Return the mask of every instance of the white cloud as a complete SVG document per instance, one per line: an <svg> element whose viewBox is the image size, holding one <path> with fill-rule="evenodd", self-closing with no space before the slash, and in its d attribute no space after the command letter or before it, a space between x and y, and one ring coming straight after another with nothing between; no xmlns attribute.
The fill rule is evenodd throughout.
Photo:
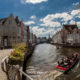
<svg viewBox="0 0 80 80"><path fill-rule="evenodd" d="M80 15L77 15L79 16L75 16L78 18L80 18Z"/></svg>
<svg viewBox="0 0 80 80"><path fill-rule="evenodd" d="M69 21L70 23L71 24L76 22L73 22L73 19L78 18L76 17L80 18L80 15L78 14L80 11L80 10L73 10L70 12L66 12L53 14L49 14L43 18L39 20L43 23L40 24L40 26L51 27L57 27L61 26L61 23L59 23L62 22L62 24L67 24ZM61 21L59 22L58 23L58 19ZM56 20L57 20L57 21L56 22Z"/></svg>
<svg viewBox="0 0 80 80"><path fill-rule="evenodd" d="M75 16L79 14L80 10L72 10L71 13L72 16Z"/></svg>
<svg viewBox="0 0 80 80"><path fill-rule="evenodd" d="M47 2L49 0L21 0L21 3L28 3L37 4L43 2Z"/></svg>
<svg viewBox="0 0 80 80"><path fill-rule="evenodd" d="M70 24L76 24L76 23L73 19L72 21L71 19Z"/></svg>
<svg viewBox="0 0 80 80"><path fill-rule="evenodd" d="M38 36L42 35L45 30L44 28L40 28L37 26L33 26L32 31L32 32Z"/></svg>
<svg viewBox="0 0 80 80"><path fill-rule="evenodd" d="M50 20L59 19L59 18L63 20L63 21L67 21L72 19L72 16L67 13L68 12L64 12L62 13L50 14L45 17L44 19L46 20Z"/></svg>
<svg viewBox="0 0 80 80"><path fill-rule="evenodd" d="M75 2L77 3L73 3L72 5L75 6L79 5L79 2Z"/></svg>
<svg viewBox="0 0 80 80"><path fill-rule="evenodd" d="M66 21L72 20L73 17L69 14L67 12L63 12L63 13L49 14L45 17L42 19L39 20L44 23L41 24L41 26L44 26L53 27L57 27L62 26L59 24L61 23L54 20L57 19L61 19L61 21L68 22Z"/></svg>
<svg viewBox="0 0 80 80"><path fill-rule="evenodd" d="M30 19L36 19L36 16L31 16Z"/></svg>
<svg viewBox="0 0 80 80"><path fill-rule="evenodd" d="M80 26L80 22L76 22L78 26Z"/></svg>
<svg viewBox="0 0 80 80"><path fill-rule="evenodd" d="M35 23L34 21L33 21L28 21L23 23L26 25L36 24Z"/></svg>
<svg viewBox="0 0 80 80"><path fill-rule="evenodd" d="M54 28L50 28L46 29L45 28L41 28L38 26L33 26L32 28L32 32L38 36L38 37L43 36L49 36L50 33L51 36L57 32L55 31L57 31L61 29L62 28L59 28L56 30Z"/></svg>
<svg viewBox="0 0 80 80"><path fill-rule="evenodd" d="M60 23L58 22L49 21L45 21L42 25L41 23L40 26L52 27L59 27L60 25Z"/></svg>

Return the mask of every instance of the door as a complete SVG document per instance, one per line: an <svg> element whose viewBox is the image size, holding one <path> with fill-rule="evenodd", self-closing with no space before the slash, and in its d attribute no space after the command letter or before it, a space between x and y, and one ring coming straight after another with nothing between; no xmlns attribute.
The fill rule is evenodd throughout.
<svg viewBox="0 0 80 80"><path fill-rule="evenodd" d="M4 47L8 47L8 38L9 37L5 36L3 38L3 43Z"/></svg>

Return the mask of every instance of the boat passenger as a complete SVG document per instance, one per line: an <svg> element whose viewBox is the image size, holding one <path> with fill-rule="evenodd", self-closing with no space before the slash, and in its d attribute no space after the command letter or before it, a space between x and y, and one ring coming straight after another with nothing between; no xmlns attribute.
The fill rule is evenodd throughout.
<svg viewBox="0 0 80 80"><path fill-rule="evenodd" d="M73 61L77 59L78 55L79 54L72 54L72 59Z"/></svg>
<svg viewBox="0 0 80 80"><path fill-rule="evenodd" d="M59 66L63 66L64 65L63 58L59 60L58 63Z"/></svg>
<svg viewBox="0 0 80 80"><path fill-rule="evenodd" d="M67 66L71 64L69 57L66 57L64 60L64 66Z"/></svg>

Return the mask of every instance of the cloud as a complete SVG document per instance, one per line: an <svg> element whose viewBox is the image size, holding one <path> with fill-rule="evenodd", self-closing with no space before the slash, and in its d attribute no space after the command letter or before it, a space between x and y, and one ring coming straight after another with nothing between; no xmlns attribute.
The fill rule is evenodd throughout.
<svg viewBox="0 0 80 80"><path fill-rule="evenodd" d="M53 29L55 28L51 28L45 29L46 28L41 28L38 26L33 26L32 28L32 32L38 36L38 37L42 36L40 37L45 36L49 36L49 33L52 37L53 35L54 34L62 28L57 28L57 30Z"/></svg>
<svg viewBox="0 0 80 80"><path fill-rule="evenodd" d="M60 23L58 22L49 21L45 21L42 25L41 23L40 26L52 27L60 27Z"/></svg>
<svg viewBox="0 0 80 80"><path fill-rule="evenodd" d="M80 26L80 22L76 22L78 26Z"/></svg>
<svg viewBox="0 0 80 80"><path fill-rule="evenodd" d="M60 22L54 20L58 19L62 20L60 21L66 22L73 19L72 14L71 16L68 12L64 12L62 13L50 14L49 14L42 19L39 20L44 23L41 24L41 26L54 27L60 27L61 26Z"/></svg>
<svg viewBox="0 0 80 80"><path fill-rule="evenodd" d="M36 19L36 16L31 16L30 19Z"/></svg>
<svg viewBox="0 0 80 80"><path fill-rule="evenodd" d="M71 19L70 24L76 24L76 23L73 19L72 21Z"/></svg>
<svg viewBox="0 0 80 80"><path fill-rule="evenodd" d="M77 15L79 16L75 16L78 18L80 18L80 15Z"/></svg>
<svg viewBox="0 0 80 80"><path fill-rule="evenodd" d="M63 20L63 21L67 21L72 19L72 17L69 13L68 15L68 12L64 12L62 13L50 14L45 17L44 19L47 20L52 20L59 19L59 18Z"/></svg>
<svg viewBox="0 0 80 80"><path fill-rule="evenodd" d="M26 25L36 24L35 23L34 21L33 21L28 21L23 23Z"/></svg>
<svg viewBox="0 0 80 80"><path fill-rule="evenodd" d="M43 23L40 24L40 26L51 27L60 27L62 23L63 24L68 24L69 21L70 24L75 23L73 20L78 17L79 19L80 17L80 15L78 14L80 11L80 10L73 10L69 12L65 12L53 14L49 14L43 18L39 20Z"/></svg>
<svg viewBox="0 0 80 80"><path fill-rule="evenodd" d="M79 14L80 10L72 10L71 13L72 16L75 16Z"/></svg>
<svg viewBox="0 0 80 80"><path fill-rule="evenodd" d="M72 5L75 6L79 5L79 2L75 2L77 3L73 3Z"/></svg>
<svg viewBox="0 0 80 80"><path fill-rule="evenodd" d="M47 2L49 0L21 0L21 3L29 3L36 4L44 2Z"/></svg>
<svg viewBox="0 0 80 80"><path fill-rule="evenodd" d="M38 36L42 35L45 30L44 28L40 28L37 26L33 26L32 28L32 32Z"/></svg>

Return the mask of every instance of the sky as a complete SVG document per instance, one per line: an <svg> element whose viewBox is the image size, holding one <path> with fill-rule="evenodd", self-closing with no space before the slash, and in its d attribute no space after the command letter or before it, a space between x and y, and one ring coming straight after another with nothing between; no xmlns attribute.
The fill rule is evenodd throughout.
<svg viewBox="0 0 80 80"><path fill-rule="evenodd" d="M23 21L26 26L29 25L30 27L31 32L32 32L38 36L38 37L45 36L49 36L49 35L53 36L57 31L61 30L63 24L77 24L80 29L80 14L78 14L80 11L80 10L76 9L78 8L76 7L80 5L80 0L3 0L5 1L1 0L0 1L0 19L3 18L7 17L11 14L9 13L13 13L14 17L18 16L20 20L23 19Z"/></svg>

